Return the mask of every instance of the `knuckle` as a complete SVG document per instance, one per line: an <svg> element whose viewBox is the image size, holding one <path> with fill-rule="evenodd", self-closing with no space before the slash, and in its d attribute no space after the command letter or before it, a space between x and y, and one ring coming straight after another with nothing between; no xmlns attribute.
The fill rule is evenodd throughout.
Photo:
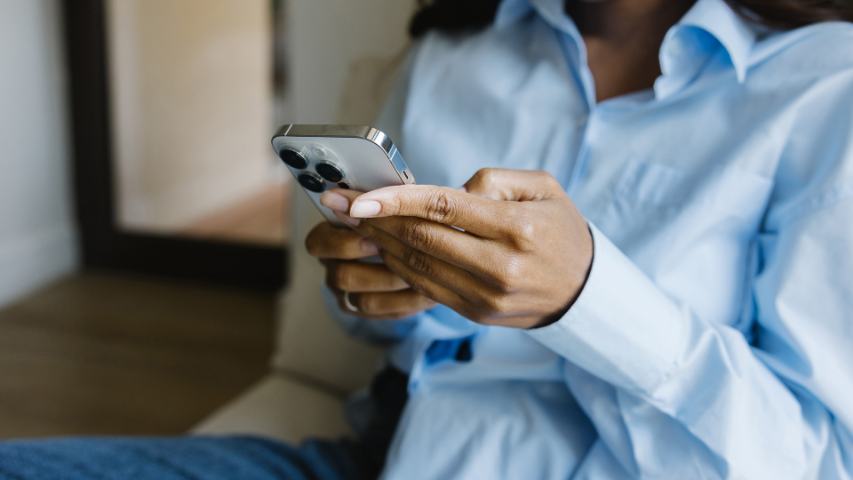
<svg viewBox="0 0 853 480"><path fill-rule="evenodd" d="M529 250L533 245L537 236L538 230L534 222L527 218L520 218L514 222L511 228L511 233L513 241L515 247L523 251Z"/></svg>
<svg viewBox="0 0 853 480"><path fill-rule="evenodd" d="M549 186L559 185L555 177L548 172L543 170L539 170L533 173L536 175L536 179L546 185Z"/></svg>
<svg viewBox="0 0 853 480"><path fill-rule="evenodd" d="M501 266L497 274L494 279L494 283L500 293L511 293L515 291L521 275L521 268L518 261L513 259Z"/></svg>
<svg viewBox="0 0 853 480"><path fill-rule="evenodd" d="M556 192L562 192L563 188L557 179L551 174L547 172L543 172L545 178L543 180L550 188Z"/></svg>
<svg viewBox="0 0 853 480"><path fill-rule="evenodd" d="M537 176L538 180L546 182L553 180L554 178L549 172L542 170L538 170L532 173Z"/></svg>
<svg viewBox="0 0 853 480"><path fill-rule="evenodd" d="M487 189L494 184L497 174L497 169L491 168L480 168L475 174L472 180L476 185L482 188Z"/></svg>
<svg viewBox="0 0 853 480"><path fill-rule="evenodd" d="M416 281L414 286L412 288L424 297L432 299L434 298L438 298L440 292L435 289L435 287L427 282L420 281Z"/></svg>
<svg viewBox="0 0 853 480"><path fill-rule="evenodd" d="M434 242L434 237L429 225L425 222L413 221L407 223L403 228L402 235L404 242L415 247L420 247L427 248L431 247Z"/></svg>
<svg viewBox="0 0 853 480"><path fill-rule="evenodd" d="M409 283L411 290L412 290L418 294L425 298L429 298L429 297L428 293L424 287L420 282L413 281L409 282Z"/></svg>
<svg viewBox="0 0 853 480"><path fill-rule="evenodd" d="M477 174L481 176L485 180L489 181L493 180L500 170L500 169L489 167L485 167L478 170Z"/></svg>
<svg viewBox="0 0 853 480"><path fill-rule="evenodd" d="M424 298L430 299L434 298L432 290L428 284L415 276L410 276L410 278L406 278L405 280L411 290L415 292L419 295Z"/></svg>
<svg viewBox="0 0 853 480"><path fill-rule="evenodd" d="M426 255L413 248L407 248L404 253L403 258L404 263L411 269L422 274L429 275L432 269L429 261Z"/></svg>
<svg viewBox="0 0 853 480"><path fill-rule="evenodd" d="M430 218L440 223L451 219L454 211L454 205L448 193L443 191L439 191L432 194L427 203L427 211Z"/></svg>

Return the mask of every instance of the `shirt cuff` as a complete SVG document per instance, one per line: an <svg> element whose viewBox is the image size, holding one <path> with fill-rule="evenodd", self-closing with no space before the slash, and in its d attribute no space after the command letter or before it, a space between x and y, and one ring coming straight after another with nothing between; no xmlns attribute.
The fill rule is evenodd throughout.
<svg viewBox="0 0 853 480"><path fill-rule="evenodd" d="M691 317L661 291L647 276L594 226L590 224L594 245L594 257L587 282L573 305L560 320L544 327L527 331L532 337L567 360L609 383L632 392L649 395L670 376L687 350L690 342Z"/></svg>

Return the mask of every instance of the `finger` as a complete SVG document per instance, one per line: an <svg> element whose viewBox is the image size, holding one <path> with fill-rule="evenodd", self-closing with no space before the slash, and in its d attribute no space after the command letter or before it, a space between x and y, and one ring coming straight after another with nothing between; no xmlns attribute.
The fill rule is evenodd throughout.
<svg viewBox="0 0 853 480"><path fill-rule="evenodd" d="M351 202L362 193L357 191L344 189L334 189L324 192L320 197L320 203L324 206L335 212L346 214L348 213L351 205Z"/></svg>
<svg viewBox="0 0 853 480"><path fill-rule="evenodd" d="M471 300L481 298L489 292L491 288L483 284L483 281L462 268L449 263L406 245L396 238L379 229L373 229L371 237L381 248L384 260L388 254L406 265L409 272L417 276L417 281L422 284L426 279L434 283L438 283L459 293L464 297ZM399 275L399 272L386 262L386 266ZM408 279L404 277L407 284L417 288L417 284L409 283Z"/></svg>
<svg viewBox="0 0 853 480"><path fill-rule="evenodd" d="M339 228L327 222L323 222L314 227L307 235L305 243L308 253L315 257L323 259L358 259L378 255L378 247L368 239L364 238L355 231L345 228Z"/></svg>
<svg viewBox="0 0 853 480"><path fill-rule="evenodd" d="M407 262L388 253L383 252L382 256L389 268L400 276L408 283L412 285L412 289L437 303L442 304L456 311L467 318L472 318L476 315L470 301L462 292L463 288L452 288L438 282L432 277L422 275L419 271L409 266Z"/></svg>
<svg viewBox="0 0 853 480"><path fill-rule="evenodd" d="M351 261L347 262L330 262L327 266L327 285L333 289L352 292L388 292L404 290L410 287L405 281L391 271L384 265Z"/></svg>
<svg viewBox="0 0 853 480"><path fill-rule="evenodd" d="M370 238L377 235L376 230L381 230L409 247L461 268L487 281L503 277L503 268L510 253L504 245L498 242L477 237L468 233L430 221L409 217L387 217L367 220L359 231ZM398 257L403 253L397 251Z"/></svg>
<svg viewBox="0 0 853 480"><path fill-rule="evenodd" d="M505 233L502 227L501 219L511 204L504 202L498 202L451 188L422 185L407 185L401 186L386 187L363 194L355 199L350 209L350 216L356 218L368 218L398 216L416 217L453 227L457 227L482 237L499 238Z"/></svg>
<svg viewBox="0 0 853 480"><path fill-rule="evenodd" d="M491 300L498 297L499 291L465 270L407 246L381 230L376 230L374 239L382 248L381 256L386 266L414 289L422 292L428 297L453 308L461 313L475 307L487 306Z"/></svg>
<svg viewBox="0 0 853 480"><path fill-rule="evenodd" d="M537 201L564 195L562 187L552 175L543 171L519 170L489 168L479 169L464 185L465 192L493 200L506 201Z"/></svg>
<svg viewBox="0 0 853 480"><path fill-rule="evenodd" d="M462 309L466 304L465 299L454 290L438 283L428 277L423 277L410 267L403 261L389 254L384 254L382 258L386 261L390 268L412 285L412 290L437 303L446 305L452 308L457 308Z"/></svg>
<svg viewBox="0 0 853 480"><path fill-rule="evenodd" d="M357 309L356 314L377 317L396 317L409 316L431 308L435 306L435 302L411 289L395 292L350 293L349 300ZM341 294L341 300L344 309L346 306Z"/></svg>

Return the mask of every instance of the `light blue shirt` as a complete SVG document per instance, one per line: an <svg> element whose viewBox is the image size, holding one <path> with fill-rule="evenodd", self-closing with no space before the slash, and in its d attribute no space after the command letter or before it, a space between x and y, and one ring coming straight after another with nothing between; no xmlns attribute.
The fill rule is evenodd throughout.
<svg viewBox="0 0 853 480"><path fill-rule="evenodd" d="M414 48L379 125L397 141L419 183L460 186L482 166L547 170L561 182L592 227L595 251L589 279L576 303L558 323L532 331L480 326L441 306L403 322L365 322L337 313L350 329L396 341L390 361L411 373L410 397L386 464L385 479L741 478L746 479L850 478L853 463L853 25L829 22L786 32L769 32L743 20L721 0L701 0L668 32L659 52L662 74L651 90L597 103L583 42L560 0L504 0L494 25L478 34L455 37L431 33ZM457 339L467 339L471 358L456 357Z"/></svg>

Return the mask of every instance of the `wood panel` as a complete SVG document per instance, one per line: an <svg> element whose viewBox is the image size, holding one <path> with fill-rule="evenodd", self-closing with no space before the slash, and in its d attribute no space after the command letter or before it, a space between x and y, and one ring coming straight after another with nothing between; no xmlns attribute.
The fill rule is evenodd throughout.
<svg viewBox="0 0 853 480"><path fill-rule="evenodd" d="M96 434L180 434L218 407L235 397L265 373L272 347L275 295L155 278L103 273L86 273L65 279L1 311L0 316L0 438L30 436Z"/></svg>

